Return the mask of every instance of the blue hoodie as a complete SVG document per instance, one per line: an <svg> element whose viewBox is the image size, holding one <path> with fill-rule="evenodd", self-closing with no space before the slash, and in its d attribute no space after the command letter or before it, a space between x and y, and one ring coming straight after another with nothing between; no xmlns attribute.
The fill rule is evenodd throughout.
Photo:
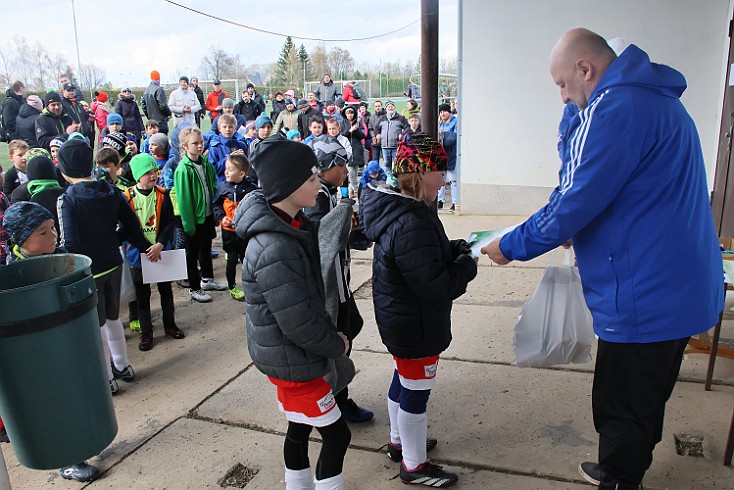
<svg viewBox="0 0 734 490"><path fill-rule="evenodd" d="M651 63L646 53L632 44L609 66L589 98L589 105L580 112L567 107L560 127L558 148L562 163L559 175L560 185L553 190L548 204L501 240L500 249L510 260L529 260L557 247L572 237L587 304L593 315L595 332L602 340L620 343L648 343L684 338L704 331L714 326L723 307L723 278L721 257L711 213L702 150L695 125L679 99L686 87L684 75L667 66Z"/></svg>

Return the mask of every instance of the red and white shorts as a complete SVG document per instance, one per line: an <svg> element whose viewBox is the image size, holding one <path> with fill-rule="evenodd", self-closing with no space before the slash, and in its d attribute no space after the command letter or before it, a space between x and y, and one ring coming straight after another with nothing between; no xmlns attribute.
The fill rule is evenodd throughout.
<svg viewBox="0 0 734 490"><path fill-rule="evenodd" d="M393 356L398 373L401 385L405 388L412 390L430 390L434 388L436 384L437 367L439 359L439 355L417 359L404 359Z"/></svg>
<svg viewBox="0 0 734 490"><path fill-rule="evenodd" d="M319 427L325 427L339 420L341 413L337 405L330 386L323 377L305 382L291 382L267 377L277 388L277 395L280 410L284 413L288 421Z"/></svg>

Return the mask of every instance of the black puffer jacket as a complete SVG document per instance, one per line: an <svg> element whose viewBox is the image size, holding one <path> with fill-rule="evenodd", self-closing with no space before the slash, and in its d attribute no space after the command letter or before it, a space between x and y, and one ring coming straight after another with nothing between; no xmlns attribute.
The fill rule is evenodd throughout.
<svg viewBox="0 0 734 490"><path fill-rule="evenodd" d="M247 303L246 323L249 353L257 368L266 375L285 381L309 381L325 375L329 370L328 360L340 357L344 352L344 343L337 333L336 326L327 318L317 242L317 226L302 215L304 228L299 230L289 225L270 208L261 189L248 194L236 211L233 223L237 234L247 242L243 271L243 287Z"/></svg>
<svg viewBox="0 0 734 490"><path fill-rule="evenodd" d="M23 140L28 144L30 148L35 148L39 146L36 136L35 126L35 122L41 112L28 104L23 104L20 108L19 112L16 118L16 131L17 137Z"/></svg>
<svg viewBox="0 0 734 490"><path fill-rule="evenodd" d="M382 341L390 353L399 358L415 359L436 355L445 350L451 342L451 312L453 300L465 293L468 282L476 276L477 268L472 257L459 253L459 241L449 242L438 216L423 202L387 189L367 187L362 194L360 208L363 230L366 237L375 242L372 283L375 315Z"/></svg>
<svg viewBox="0 0 734 490"><path fill-rule="evenodd" d="M121 92L118 96L118 100L114 107L115 112L123 118L123 127L125 131L134 134L136 138L140 138L145 131L144 126L140 112L135 100L134 97L125 97Z"/></svg>

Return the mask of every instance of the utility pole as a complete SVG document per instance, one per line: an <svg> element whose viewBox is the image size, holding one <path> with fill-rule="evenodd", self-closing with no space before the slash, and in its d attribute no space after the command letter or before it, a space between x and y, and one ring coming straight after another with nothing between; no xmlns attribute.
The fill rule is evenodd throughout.
<svg viewBox="0 0 734 490"><path fill-rule="evenodd" d="M439 25L439 0L421 0L421 94L422 98L421 109L421 122L422 130L435 138L437 137L438 121L437 107L438 103L438 53Z"/></svg>
<svg viewBox="0 0 734 490"><path fill-rule="evenodd" d="M73 17L74 32L75 36L76 49L77 61L78 73L79 81L81 81L81 67L79 51L79 46L77 29L74 0L71 0ZM90 87L90 100L94 99L93 91L93 87Z"/></svg>

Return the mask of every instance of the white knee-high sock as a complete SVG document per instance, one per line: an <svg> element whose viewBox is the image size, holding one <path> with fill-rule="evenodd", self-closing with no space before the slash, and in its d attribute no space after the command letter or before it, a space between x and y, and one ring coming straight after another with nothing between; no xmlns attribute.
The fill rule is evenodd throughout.
<svg viewBox="0 0 734 490"><path fill-rule="evenodd" d="M427 460L426 448L427 426L427 418L426 413L418 414L409 413L400 409L398 412L398 424L402 443L403 463L408 470L413 470L422 464Z"/></svg>
<svg viewBox="0 0 734 490"><path fill-rule="evenodd" d="M108 319L102 329L107 331L107 339L113 362L115 366L118 370L123 370L130 364L127 353L123 324L119 319L113 320Z"/></svg>
<svg viewBox="0 0 734 490"><path fill-rule="evenodd" d="M113 380L114 378L111 365L111 355L108 342L107 335L107 329L105 329L103 325L100 329L101 336L106 368L107 368L108 380Z"/></svg>
<svg viewBox="0 0 734 490"><path fill-rule="evenodd" d="M399 403L392 400L388 397L387 401L390 424L390 442L400 448L401 442L400 432L398 424L398 419Z"/></svg>
<svg viewBox="0 0 734 490"><path fill-rule="evenodd" d="M316 490L344 490L344 477L343 473L338 474L338 475L321 480L314 480Z"/></svg>
<svg viewBox="0 0 734 490"><path fill-rule="evenodd" d="M307 468L300 470L293 470L286 468L285 471L285 476L286 490L313 490L314 486L313 479L311 472L311 468Z"/></svg>

